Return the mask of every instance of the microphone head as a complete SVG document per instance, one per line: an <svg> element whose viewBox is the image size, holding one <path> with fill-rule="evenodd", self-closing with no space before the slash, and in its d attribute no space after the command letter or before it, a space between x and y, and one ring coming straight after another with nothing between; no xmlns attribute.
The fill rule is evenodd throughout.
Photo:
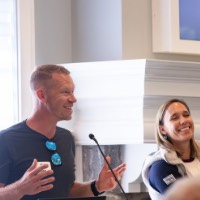
<svg viewBox="0 0 200 200"><path fill-rule="evenodd" d="M89 136L90 139L94 139L95 138L94 135L90 133Z"/></svg>

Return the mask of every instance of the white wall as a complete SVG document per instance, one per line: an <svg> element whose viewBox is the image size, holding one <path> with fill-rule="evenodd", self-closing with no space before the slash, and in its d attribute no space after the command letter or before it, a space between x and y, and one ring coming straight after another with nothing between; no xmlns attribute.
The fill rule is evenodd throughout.
<svg viewBox="0 0 200 200"><path fill-rule="evenodd" d="M72 58L73 62L94 61L98 61L122 59L122 19L121 0L74 0L70 3L72 3L72 45Z"/></svg>
<svg viewBox="0 0 200 200"><path fill-rule="evenodd" d="M35 43L36 61L36 65L44 64L49 63L62 63L71 62L71 40L72 42L71 33L71 0L34 0L35 8Z"/></svg>
<svg viewBox="0 0 200 200"><path fill-rule="evenodd" d="M152 23L151 0L72 0L35 0L35 33L36 39L35 43L36 49L36 64L49 63L85 62L90 61L115 60L124 59L144 59L142 58L153 59L189 61L200 62L200 56L159 53L152 53Z"/></svg>

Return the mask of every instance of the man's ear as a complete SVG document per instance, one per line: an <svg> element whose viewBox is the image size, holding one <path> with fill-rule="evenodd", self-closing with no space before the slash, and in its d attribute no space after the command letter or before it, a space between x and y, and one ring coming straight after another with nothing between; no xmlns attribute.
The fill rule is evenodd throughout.
<svg viewBox="0 0 200 200"><path fill-rule="evenodd" d="M44 90L40 88L40 89L37 90L36 93L37 96L40 101L45 101L45 94Z"/></svg>
<svg viewBox="0 0 200 200"><path fill-rule="evenodd" d="M160 124L159 128L161 133L165 135L166 133L167 135L167 132L164 127L165 126L161 126Z"/></svg>

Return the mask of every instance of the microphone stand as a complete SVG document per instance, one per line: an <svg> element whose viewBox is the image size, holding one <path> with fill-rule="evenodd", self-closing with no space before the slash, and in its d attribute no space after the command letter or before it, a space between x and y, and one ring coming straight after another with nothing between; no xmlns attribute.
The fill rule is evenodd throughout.
<svg viewBox="0 0 200 200"><path fill-rule="evenodd" d="M115 180L120 188L122 192L125 197L126 200L128 200L128 198L125 192L116 176L107 160L98 142L93 134L89 134L89 138L93 140L97 145L97 146L100 151L102 155L110 170L112 174L115 179Z"/></svg>

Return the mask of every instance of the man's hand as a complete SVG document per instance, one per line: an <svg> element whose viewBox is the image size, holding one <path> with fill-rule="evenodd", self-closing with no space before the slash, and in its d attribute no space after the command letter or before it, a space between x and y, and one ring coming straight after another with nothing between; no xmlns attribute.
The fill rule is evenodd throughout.
<svg viewBox="0 0 200 200"><path fill-rule="evenodd" d="M96 187L98 192L109 191L113 189L117 186L117 182L116 182L114 177L106 162L105 162L103 167L99 175L98 180L96 180ZM118 180L121 180L122 175L126 169L126 165L127 164L123 163L122 164L113 169L113 171L116 176ZM106 159L110 165L110 163L111 158L108 156L107 156Z"/></svg>
<svg viewBox="0 0 200 200"><path fill-rule="evenodd" d="M36 194L40 192L49 190L53 188L53 184L51 183L56 179L53 177L48 177L53 174L53 170L43 170L48 167L48 164L40 165L42 166L37 167L37 161L38 160L34 159L33 163L30 167L25 173L22 178L15 183L16 185L17 192L18 192L20 196L28 195L32 195Z"/></svg>

